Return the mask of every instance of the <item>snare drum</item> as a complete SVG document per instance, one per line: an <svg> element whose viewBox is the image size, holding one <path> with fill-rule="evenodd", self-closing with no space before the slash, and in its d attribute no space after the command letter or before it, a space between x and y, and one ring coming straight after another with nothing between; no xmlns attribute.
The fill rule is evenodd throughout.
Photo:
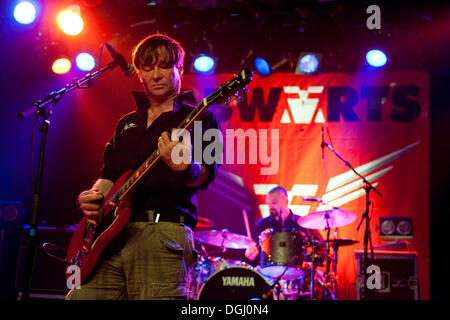
<svg viewBox="0 0 450 320"><path fill-rule="evenodd" d="M289 279L291 280L300 278L304 276L304 272L301 268L302 263L304 258L302 244L303 246L304 239L303 235L298 231L294 230L290 231L275 231L271 228L262 232L259 237L261 249L260 263L261 267L261 273L267 277L276 278L283 275L282 279Z"/></svg>
<svg viewBox="0 0 450 320"><path fill-rule="evenodd" d="M249 267L231 267L218 271L205 282L200 290L198 297L199 300L259 300L263 299L263 295L268 293L270 291L271 287L264 277ZM274 294L270 294L267 299L274 300Z"/></svg>

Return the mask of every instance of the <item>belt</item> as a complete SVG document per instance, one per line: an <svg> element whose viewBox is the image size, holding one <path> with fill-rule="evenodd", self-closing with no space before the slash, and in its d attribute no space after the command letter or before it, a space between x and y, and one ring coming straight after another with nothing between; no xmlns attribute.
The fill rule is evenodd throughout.
<svg viewBox="0 0 450 320"><path fill-rule="evenodd" d="M192 228L192 224L191 222L192 218L188 218L183 214L177 216L171 215L164 215L157 212L153 210L149 210L145 211L137 211L132 213L129 222L146 222L151 223L166 222L170 222L184 224Z"/></svg>

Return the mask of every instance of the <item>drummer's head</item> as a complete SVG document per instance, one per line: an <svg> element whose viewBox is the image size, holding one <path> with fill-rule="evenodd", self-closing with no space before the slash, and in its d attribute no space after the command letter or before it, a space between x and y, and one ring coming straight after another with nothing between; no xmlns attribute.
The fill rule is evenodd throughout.
<svg viewBox="0 0 450 320"><path fill-rule="evenodd" d="M285 209L288 208L288 196L287 191L283 188L279 186L277 186L269 191L266 196L266 202L269 206L269 210L272 215L272 212L276 213L280 211L281 209Z"/></svg>

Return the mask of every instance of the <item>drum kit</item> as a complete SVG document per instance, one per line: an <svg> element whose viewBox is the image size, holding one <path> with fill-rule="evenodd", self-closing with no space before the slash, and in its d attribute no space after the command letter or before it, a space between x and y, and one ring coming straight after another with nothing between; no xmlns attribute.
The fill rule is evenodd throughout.
<svg viewBox="0 0 450 320"><path fill-rule="evenodd" d="M206 218L199 217L195 233L196 250L198 254L190 279L190 300L261 300L265 299L276 300L325 300L336 299L336 289L337 285L336 276L338 249L343 246L349 246L359 242L348 239L330 239L330 230L350 224L356 219L356 213L338 208L333 208L329 210L314 212L298 219L296 224L305 229L326 230L327 237L323 240L313 239L300 230L267 229L260 233L257 244L251 237L230 232L226 230L214 230L215 223ZM244 252L259 250L259 261L256 265L246 258ZM329 255L332 247L333 255ZM317 269L322 266L324 271ZM331 263L333 267L330 271Z"/></svg>

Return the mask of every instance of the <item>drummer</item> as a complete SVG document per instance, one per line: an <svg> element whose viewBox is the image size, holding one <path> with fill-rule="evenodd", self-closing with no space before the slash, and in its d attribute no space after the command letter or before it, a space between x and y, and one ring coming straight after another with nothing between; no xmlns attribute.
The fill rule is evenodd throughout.
<svg viewBox="0 0 450 320"><path fill-rule="evenodd" d="M275 231L294 230L300 231L306 239L321 240L323 239L318 231L310 229L305 229L297 224L298 217L288 208L288 195L286 190L280 186L277 186L269 191L266 196L266 202L269 206L270 216L259 220L255 224L252 230L252 237L258 244L259 240L259 235L265 230L271 228ZM254 246L246 250L245 255L251 262L256 262L260 252Z"/></svg>

